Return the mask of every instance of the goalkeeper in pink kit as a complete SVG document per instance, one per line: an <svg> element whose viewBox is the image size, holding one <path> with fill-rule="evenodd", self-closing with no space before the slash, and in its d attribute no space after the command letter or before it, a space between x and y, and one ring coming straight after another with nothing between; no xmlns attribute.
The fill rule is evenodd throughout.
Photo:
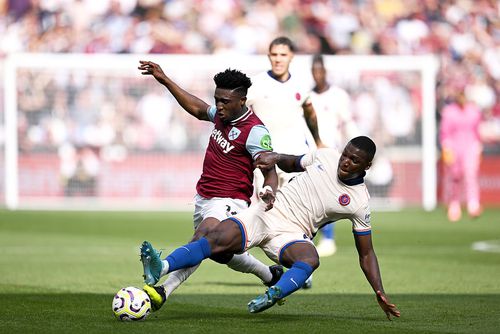
<svg viewBox="0 0 500 334"><path fill-rule="evenodd" d="M462 194L465 196L468 214L472 217L478 217L481 212L478 176L481 156L482 148L479 132L479 126L481 118L481 112L478 106L473 103L467 101L463 92L458 93L455 102L446 106L442 111L442 116L439 133L439 137L442 150L442 157L445 168L445 189L448 189L447 193L448 203L448 219L453 222L461 219L461 206Z"/></svg>

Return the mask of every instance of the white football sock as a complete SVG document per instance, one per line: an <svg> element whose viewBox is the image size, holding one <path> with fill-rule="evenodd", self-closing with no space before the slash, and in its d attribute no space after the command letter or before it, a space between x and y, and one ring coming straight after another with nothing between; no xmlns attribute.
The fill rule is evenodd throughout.
<svg viewBox="0 0 500 334"><path fill-rule="evenodd" d="M267 283L272 280L272 275L269 269L270 268L258 260L253 256L247 252L241 254L235 254L231 260L227 264L228 267L236 271L246 273L251 273L259 277L263 282Z"/></svg>
<svg viewBox="0 0 500 334"><path fill-rule="evenodd" d="M169 266L169 264L167 260L162 260L162 269L160 275L160 277L162 277L168 274Z"/></svg>
<svg viewBox="0 0 500 334"><path fill-rule="evenodd" d="M169 274L168 278L165 281L162 285L165 291L167 299L171 293L176 289L190 276L196 271L200 264L191 267L177 270Z"/></svg>

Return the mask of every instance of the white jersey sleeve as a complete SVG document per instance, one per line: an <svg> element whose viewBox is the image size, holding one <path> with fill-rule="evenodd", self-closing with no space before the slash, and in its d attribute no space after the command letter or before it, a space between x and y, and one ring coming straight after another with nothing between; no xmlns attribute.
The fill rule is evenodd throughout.
<svg viewBox="0 0 500 334"><path fill-rule="evenodd" d="M359 208L349 219L351 220L352 224L352 230L355 235L364 235L371 234L371 223L370 218L371 214L370 210L369 205L364 205Z"/></svg>
<svg viewBox="0 0 500 334"><path fill-rule="evenodd" d="M258 158L258 154L264 151L272 151L271 138L268 131L266 127L262 125L256 125L251 129L246 142L246 148L253 158L254 159Z"/></svg>
<svg viewBox="0 0 500 334"><path fill-rule="evenodd" d="M207 114L210 121L214 123L215 116L216 112L216 106L214 105L212 105L207 108Z"/></svg>
<svg viewBox="0 0 500 334"><path fill-rule="evenodd" d="M313 150L303 155L300 159L300 165L305 171L306 167L307 167L313 164L313 163L317 157L318 150ZM321 150L332 150L336 152L338 152L336 150L329 148L324 148Z"/></svg>

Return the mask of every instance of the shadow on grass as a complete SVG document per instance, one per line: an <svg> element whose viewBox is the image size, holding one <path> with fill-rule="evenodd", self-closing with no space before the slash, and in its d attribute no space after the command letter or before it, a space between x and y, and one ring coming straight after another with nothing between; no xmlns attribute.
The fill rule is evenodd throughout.
<svg viewBox="0 0 500 334"><path fill-rule="evenodd" d="M161 310L150 315L146 321L138 323L123 323L116 320L111 311L112 295L100 294L1 294L0 298L4 301L4 308L0 315L1 333L10 333L149 333L269 333L275 331L282 333L490 333L497 333L500 326L500 294L473 295L423 294L399 294L391 295L392 301L397 304L402 313L402 317L389 322L378 306L373 295L361 294L327 294L319 295L298 293L287 298L285 305L274 307L260 314L248 314L245 304L256 295L222 295L184 294L179 293L171 297Z"/></svg>

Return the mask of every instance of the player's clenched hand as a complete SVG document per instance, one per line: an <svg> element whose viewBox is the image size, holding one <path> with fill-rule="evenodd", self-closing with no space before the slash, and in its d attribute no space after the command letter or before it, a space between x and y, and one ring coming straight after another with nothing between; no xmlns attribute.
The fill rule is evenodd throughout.
<svg viewBox="0 0 500 334"><path fill-rule="evenodd" d="M385 312L388 319L391 320L391 316L400 317L400 311L396 308L395 304L390 304L386 296L381 291L377 291L376 293L377 299L378 302L383 311Z"/></svg>
<svg viewBox="0 0 500 334"><path fill-rule="evenodd" d="M264 152L259 155L254 163L254 167L257 168L265 170L272 168L278 161L279 156L278 153L274 152Z"/></svg>
<svg viewBox="0 0 500 334"><path fill-rule="evenodd" d="M273 208L274 203L275 199L275 195L274 192L270 186L266 186L259 192L259 196L266 204L265 212Z"/></svg>
<svg viewBox="0 0 500 334"><path fill-rule="evenodd" d="M165 75L163 71L159 65L153 62L140 60L139 62L140 64L138 68L138 69L142 71L141 74L146 75L151 75L155 77L158 81L161 81L165 76Z"/></svg>

